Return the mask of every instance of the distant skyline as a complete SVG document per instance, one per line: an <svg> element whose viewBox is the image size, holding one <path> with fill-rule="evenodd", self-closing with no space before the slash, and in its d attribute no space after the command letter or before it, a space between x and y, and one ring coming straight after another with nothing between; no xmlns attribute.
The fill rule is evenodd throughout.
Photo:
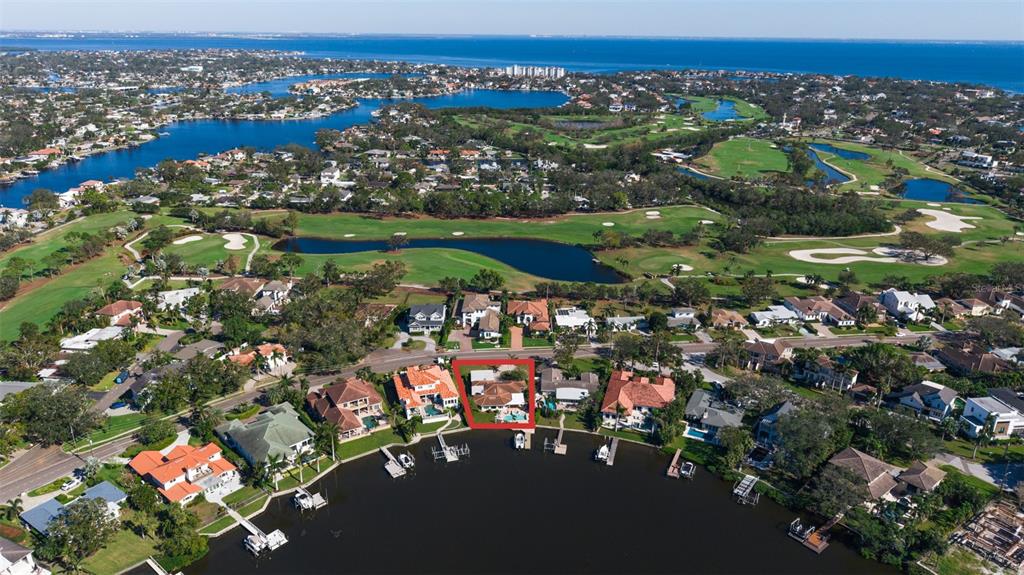
<svg viewBox="0 0 1024 575"><path fill-rule="evenodd" d="M473 35L604 36L730 38L994 41L1024 41L1024 0L506 0L73 0L3 0L0 4L0 31L115 31L260 33Z"/></svg>

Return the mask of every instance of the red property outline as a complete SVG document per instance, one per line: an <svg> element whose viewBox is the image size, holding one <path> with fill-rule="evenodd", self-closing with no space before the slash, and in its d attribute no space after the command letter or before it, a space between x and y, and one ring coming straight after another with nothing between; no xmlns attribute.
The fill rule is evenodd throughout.
<svg viewBox="0 0 1024 575"><path fill-rule="evenodd" d="M467 422L471 429L535 429L535 361L531 359L453 359L451 369L456 379ZM526 365L528 369L528 410L529 416L527 422L523 423L474 423L466 386L461 374L461 366L497 366L510 365Z"/></svg>

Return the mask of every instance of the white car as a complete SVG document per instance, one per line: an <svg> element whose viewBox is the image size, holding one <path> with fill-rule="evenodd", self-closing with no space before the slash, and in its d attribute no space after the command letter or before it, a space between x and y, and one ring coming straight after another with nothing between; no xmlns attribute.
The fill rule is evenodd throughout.
<svg viewBox="0 0 1024 575"><path fill-rule="evenodd" d="M81 480L77 477L71 477L62 484L60 488L62 492L67 492L72 490L82 484Z"/></svg>

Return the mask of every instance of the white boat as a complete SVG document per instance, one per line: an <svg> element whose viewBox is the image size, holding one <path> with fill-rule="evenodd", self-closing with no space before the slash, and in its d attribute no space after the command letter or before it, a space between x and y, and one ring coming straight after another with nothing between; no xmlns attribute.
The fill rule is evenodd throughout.
<svg viewBox="0 0 1024 575"><path fill-rule="evenodd" d="M370 115L375 118L379 118L381 115L381 110L377 109L371 112Z"/></svg>
<svg viewBox="0 0 1024 575"><path fill-rule="evenodd" d="M515 449L520 450L525 449L526 438L524 432L520 431L515 434L514 439L514 445Z"/></svg>
<svg viewBox="0 0 1024 575"><path fill-rule="evenodd" d="M168 132L158 132L158 136L166 137L172 135Z"/></svg>
<svg viewBox="0 0 1024 575"><path fill-rule="evenodd" d="M308 492L300 491L293 496L293 502L297 508L304 510L312 509L313 505L313 501L312 497Z"/></svg>
<svg viewBox="0 0 1024 575"><path fill-rule="evenodd" d="M398 455L398 459L403 468L407 469L411 469L415 467L415 462L411 455L405 453L401 453Z"/></svg>
<svg viewBox="0 0 1024 575"><path fill-rule="evenodd" d="M680 470L680 476L686 478L692 478L694 474L696 467L694 463L687 461L681 465Z"/></svg>
<svg viewBox="0 0 1024 575"><path fill-rule="evenodd" d="M594 457L596 461L602 462L606 462L609 456L610 450L607 444L603 444L596 452Z"/></svg>

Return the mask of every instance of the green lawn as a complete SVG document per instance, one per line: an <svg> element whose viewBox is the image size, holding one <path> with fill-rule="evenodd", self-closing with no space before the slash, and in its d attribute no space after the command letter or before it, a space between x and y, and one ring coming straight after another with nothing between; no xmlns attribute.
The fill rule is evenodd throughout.
<svg viewBox="0 0 1024 575"><path fill-rule="evenodd" d="M265 503L269 497L269 495L264 495L242 507L237 510L240 515L247 518L260 511L261 511Z"/></svg>
<svg viewBox="0 0 1024 575"><path fill-rule="evenodd" d="M773 172L785 172L790 168L787 155L770 141L743 137L737 137L715 145L709 154L695 161L716 176L728 179L735 177L746 179L759 179Z"/></svg>
<svg viewBox="0 0 1024 575"><path fill-rule="evenodd" d="M223 516L206 525L199 529L199 533L208 535L217 533L235 524L234 518L230 516Z"/></svg>
<svg viewBox="0 0 1024 575"><path fill-rule="evenodd" d="M133 217L132 213L125 211L118 212L93 214L65 226L49 230L38 235L29 243L0 255L0 269L6 266L8 261L14 257L22 258L33 263L23 275L23 278L27 278L44 269L42 262L45 257L67 246L67 237L70 232L94 233L112 228L125 223Z"/></svg>
<svg viewBox="0 0 1024 575"><path fill-rule="evenodd" d="M31 490L27 493L30 497L36 497L42 495L44 495L58 491L63 483L69 479L68 477L61 477L47 484Z"/></svg>
<svg viewBox="0 0 1024 575"><path fill-rule="evenodd" d="M973 575L1007 573L995 565L983 559L976 554L962 547L952 544L947 551L941 555L932 554L922 559L922 562L939 575Z"/></svg>
<svg viewBox="0 0 1024 575"><path fill-rule="evenodd" d="M536 122L511 122L504 119L493 118L486 113L460 113L453 116L457 122L464 126L476 129L501 125L508 136L521 138L540 137L550 145L569 146L614 146L645 141L654 141L691 132L699 132L706 128L700 120L676 113L626 113L617 114L583 114L579 115L557 114L541 116ZM576 127L575 122L588 127Z"/></svg>
<svg viewBox="0 0 1024 575"><path fill-rule="evenodd" d="M1018 443L998 442L979 447L975 459L974 454L975 443L962 438L944 441L945 451L969 460L974 460L984 464L1010 462L1017 463L1024 462L1024 445Z"/></svg>
<svg viewBox="0 0 1024 575"><path fill-rule="evenodd" d="M405 442L390 428L339 444L336 449L336 456L338 460L344 460L370 452L390 444L404 444ZM436 431L446 423L442 421L423 425L416 432L423 434L428 434Z"/></svg>
<svg viewBox="0 0 1024 575"><path fill-rule="evenodd" d="M553 344L546 338L541 338L524 336L522 339L523 347L552 347Z"/></svg>
<svg viewBox="0 0 1024 575"><path fill-rule="evenodd" d="M86 571L99 575L107 575L119 573L143 561L148 557L156 554L156 540L150 538L144 539L126 529L122 529L115 534L113 538L105 547L82 562L81 567Z"/></svg>
<svg viewBox="0 0 1024 575"><path fill-rule="evenodd" d="M244 487L225 496L222 501L225 504L232 508L236 508L239 504L243 504L247 501L256 498L262 491L254 487L248 486L244 486Z"/></svg>
<svg viewBox="0 0 1024 575"><path fill-rule="evenodd" d="M202 240L176 245L170 245L163 249L167 253L176 253L181 255L186 263L190 265L212 268L218 262L224 261L233 254L244 266L244 260L253 246L253 241L249 236L245 236L245 247L240 250L225 250L226 241L221 234L204 234ZM191 236L200 234L187 234Z"/></svg>
<svg viewBox="0 0 1024 575"><path fill-rule="evenodd" d="M300 469L296 467L285 472L284 477L278 483L277 490L284 490L299 486L303 482L307 482L318 474L317 466L316 462L312 462L303 466L300 473ZM331 461L329 457L322 457L319 461L319 467L321 472L331 465Z"/></svg>
<svg viewBox="0 0 1024 575"><path fill-rule="evenodd" d="M104 426L74 443L68 443L64 446L66 451L103 442L137 428L141 427L150 416L142 413L131 413L122 415L112 416L107 419Z"/></svg>
<svg viewBox="0 0 1024 575"><path fill-rule="evenodd" d="M907 170L909 178L929 178L954 183L954 179L938 170L928 171L923 163L908 152L901 153L897 150L885 150L877 147L854 143L819 139L813 141L817 143L829 144L837 148L868 154L869 158L865 160L845 159L828 152L817 151L820 158L845 172L856 176L856 180L840 185L841 189L868 189L871 185L879 186L892 174L895 167Z"/></svg>

